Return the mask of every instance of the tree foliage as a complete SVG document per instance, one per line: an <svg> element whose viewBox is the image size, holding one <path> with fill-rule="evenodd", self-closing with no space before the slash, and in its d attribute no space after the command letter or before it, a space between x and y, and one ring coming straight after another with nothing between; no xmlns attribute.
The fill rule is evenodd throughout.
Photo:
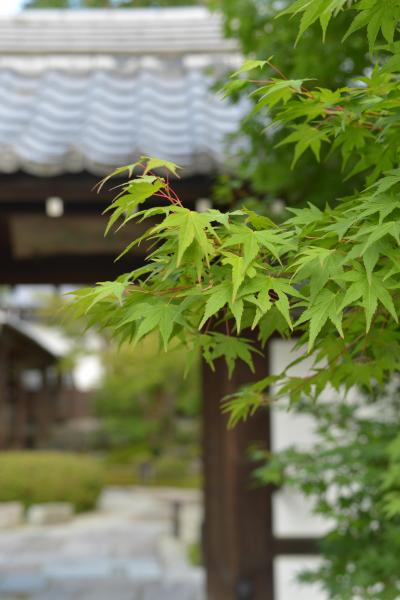
<svg viewBox="0 0 400 600"><path fill-rule="evenodd" d="M381 1L352 3L336 0L297 0L284 11L299 16L302 34L318 20L324 33L337 12L346 11L353 18L345 38L364 28L375 67L337 90L310 86L309 78L288 78L272 60L247 62L227 85L227 93L248 87L265 122L286 131L282 143L293 149L293 165L306 153L318 160L322 148L339 157L346 173L359 173L365 183L361 191L331 205L291 209L291 217L279 225L247 208L224 213L215 209L199 214L186 209L159 168L175 172L177 166L144 157L137 163L118 170L119 176L125 169L130 178L110 207L110 226L124 226L133 221L147 221L149 230L130 246L146 241L154 246L145 266L116 280L77 292L75 313L88 315L92 323L102 323L119 339L137 341L157 330L164 348L174 339L200 350L211 366L216 358L224 356L231 372L237 358L251 365L253 348L246 336L247 329L255 329L262 344L276 331L283 335L297 332L300 336L299 345L314 356L314 368L308 377L291 377L286 372L252 386L235 397L228 406L235 418L243 418L266 401L262 393L271 383L278 383L278 395L288 395L293 402L305 395L316 398L329 385L336 389L383 384L399 369L398 303L400 283L398 200L400 176L397 136L400 102L398 73L400 66L396 2L385 3L385 12L380 11ZM142 208L142 204L154 194L166 202L157 208Z"/></svg>
<svg viewBox="0 0 400 600"><path fill-rule="evenodd" d="M367 53L367 41L362 31L358 31L343 44L342 39L351 22L351 12L341 12L330 25L325 37L325 42L321 45L321 31L318 23L314 23L294 45L298 29L298 19L276 18L281 10L291 4L291 0L284 0L278 3L271 0L214 0L213 5L223 10L226 34L239 40L244 55L250 59L274 56L281 72L290 79L313 78L307 83L310 88L322 87L331 88L345 86L355 76L359 76L372 61ZM268 214L281 206L283 201L290 206L301 206L308 200L319 206L335 200L335 194L342 196L352 193L359 184L359 177L355 176L344 182L338 157L322 150L322 162L318 163L306 154L302 156L298 170L291 170L292 155L291 148L285 145L278 145L286 133L279 126L265 130L266 120L264 114L254 113L244 119L231 151L236 168L234 176L228 175L221 176L216 187L217 198L226 203L244 202L249 206L257 206ZM249 92L248 88L236 91L232 98L241 98ZM253 106L257 98L252 97Z"/></svg>
<svg viewBox="0 0 400 600"><path fill-rule="evenodd" d="M399 597L400 579L398 560L400 549L399 483L400 465L400 447L398 433L399 393L392 389L388 394L378 398L361 396L352 402L345 401L313 404L309 402L301 402L294 408L299 414L312 416L316 424L316 441L307 451L291 447L272 456L259 449L253 452L254 459L265 463L255 471L256 479L264 484L288 485L313 500L315 514L326 518L329 530L320 543L323 558L320 567L302 574L301 579L306 582L317 582L323 586L332 600L395 600Z"/></svg>
<svg viewBox="0 0 400 600"><path fill-rule="evenodd" d="M158 331L165 349L174 337L200 349L211 366L216 358L224 356L231 372L237 358L251 365L253 348L242 332L249 328L256 329L261 342L265 343L274 332L289 334L292 330L303 331L299 343L315 353L315 369L309 377L300 379L282 374L280 392L296 400L303 393L316 396L329 384L336 388L383 383L390 374L398 370L396 290L399 272L398 253L399 238L395 189L400 176L395 168L368 186L364 192L323 211L311 205L303 209L292 209L292 217L280 226L250 210L238 210L228 213L212 210L201 214L185 209L165 178L151 174L152 159L143 158L142 163L125 167L131 174L136 166L144 173L126 183L110 208L109 228L119 220L119 228L132 221L150 221L148 230L126 250L146 240L154 245L146 265L111 282L77 292L76 314L89 314L92 323L102 323L120 340L137 342L153 331ZM273 80L265 84L261 103L268 97L270 109L278 105L278 119L290 121L291 111L301 115L287 141L295 145L295 156L309 150L317 154L320 146L334 136L336 119L345 121L336 140L346 139L345 134L368 113L369 87L349 89L337 107L337 92L327 100L323 91L308 93L302 81ZM137 210L138 205L154 194L169 202L166 206ZM263 390L258 384L233 401L242 403L245 417L249 394ZM373 167L364 165L369 177L375 179L379 164ZM310 108L314 117L312 124L304 116ZM354 113L354 105L360 101L362 110ZM225 323L226 333L219 331L221 322ZM277 379L264 381L264 387ZM304 138L298 139L299 130L303 132ZM175 165L163 164L174 171ZM155 224L154 217L162 217Z"/></svg>

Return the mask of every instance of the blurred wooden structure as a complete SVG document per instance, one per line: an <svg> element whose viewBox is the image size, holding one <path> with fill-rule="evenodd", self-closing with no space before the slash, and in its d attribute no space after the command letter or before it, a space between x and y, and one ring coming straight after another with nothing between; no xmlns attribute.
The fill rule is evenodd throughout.
<svg viewBox="0 0 400 600"><path fill-rule="evenodd" d="M0 448L34 448L46 445L49 439L51 426L59 417L58 413L61 388L61 380L57 373L56 366L59 358L29 333L29 328L19 320L7 317L4 313L0 314Z"/></svg>
<svg viewBox="0 0 400 600"><path fill-rule="evenodd" d="M53 435L60 426L88 417L91 413L90 405L91 395L77 390L73 383L71 373L60 373L59 362L63 356L46 341L46 336L38 335L39 327L0 311L0 449L17 448L41 448L53 443Z"/></svg>
<svg viewBox="0 0 400 600"><path fill-rule="evenodd" d="M122 272L139 266L143 260L143 252L141 248L116 264L114 259L134 237L140 234L140 226L136 225L115 235L104 236L105 218L100 215L109 204L115 192L105 190L99 195L93 189L100 179L91 173L68 174L49 177L37 177L26 173L0 174L0 284L36 283L79 284L112 279ZM212 179L204 174L176 181L175 189L188 206L194 207L196 199L210 196ZM60 197L63 203L63 215L59 218L51 218L46 215L46 200L50 197Z"/></svg>

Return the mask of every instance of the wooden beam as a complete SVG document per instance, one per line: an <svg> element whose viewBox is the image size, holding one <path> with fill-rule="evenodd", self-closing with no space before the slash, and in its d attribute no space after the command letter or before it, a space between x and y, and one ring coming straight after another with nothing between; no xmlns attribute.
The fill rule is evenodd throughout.
<svg viewBox="0 0 400 600"><path fill-rule="evenodd" d="M8 424L7 413L8 389L8 380L7 382L8 368L7 360L8 358L5 343L3 332L0 325L0 449L5 449L7 442L7 437L8 433L7 428Z"/></svg>
<svg viewBox="0 0 400 600"><path fill-rule="evenodd" d="M217 360L215 373L205 364L203 368L203 389L205 504L204 554L207 571L207 584L208 600L273 600L273 553L271 491L254 485L251 478L254 467L248 460L248 448L254 442L270 443L270 420L268 411L260 411L252 418L231 430L227 430L227 417L221 413L221 398L239 389L242 385L266 376L269 370L266 357L256 357L256 373L252 374L247 367L239 363L231 380L228 379L225 363Z"/></svg>
<svg viewBox="0 0 400 600"><path fill-rule="evenodd" d="M46 199L50 196L60 196L64 201L65 214L78 217L84 215L99 215L117 192L104 189L99 196L93 189L99 178L88 173L68 174L52 177L36 177L22 173L0 176L0 253L2 259L0 263L0 284L37 283L70 283L85 284L114 278L125 271L141 266L144 257L130 258L115 264L115 254L99 255L94 252L90 255L81 256L64 255L26 258L14 256L10 237L10 223L13 215L44 214ZM199 175L173 181L174 188L188 207L193 207L197 198L208 197L211 193L212 177ZM150 199L150 204L160 204L160 198Z"/></svg>
<svg viewBox="0 0 400 600"><path fill-rule="evenodd" d="M29 284L88 284L113 279L125 272L135 269L143 264L142 258L135 257L115 262L115 255L108 255L60 256L15 260L15 259L0 261L0 285Z"/></svg>
<svg viewBox="0 0 400 600"><path fill-rule="evenodd" d="M37 177L21 173L10 175L0 175L0 214L44 212L46 199L51 196L59 196L64 200L66 212L70 214L74 213L99 214L104 207L108 205L119 190L112 190L113 183L104 187L100 194L94 189L100 178L88 173L68 174L52 177ZM197 175L173 181L173 187L186 206L192 207L198 198L210 196L214 178L207 176ZM157 199L158 205L161 200Z"/></svg>
<svg viewBox="0 0 400 600"><path fill-rule="evenodd" d="M273 542L273 547L275 556L292 555L316 555L321 553L318 538L276 538Z"/></svg>
<svg viewBox="0 0 400 600"><path fill-rule="evenodd" d="M9 224L6 219L2 218L0 220L0 258L1 256L0 262L2 262L10 259L12 255L11 237L10 232L10 228Z"/></svg>
<svg viewBox="0 0 400 600"><path fill-rule="evenodd" d="M38 447L46 447L49 441L50 431L52 423L51 412L52 407L50 387L49 389L48 372L46 366L42 370L42 389L37 394L36 399L36 417L38 430L36 439L34 444Z"/></svg>
<svg viewBox="0 0 400 600"><path fill-rule="evenodd" d="M12 437L11 444L13 448L25 448L27 443L27 397L26 393L22 388L21 382L19 376L15 384L15 391L14 402L13 400L15 414L14 419Z"/></svg>
<svg viewBox="0 0 400 600"><path fill-rule="evenodd" d="M95 202L98 196L93 189L100 179L88 173L68 174L51 177L38 177L21 172L8 175L4 174L0 175L0 204L12 203L13 205L17 205L21 203L42 203L50 196L60 196L66 201L79 202L83 199L89 199ZM107 191L103 192L106 196Z"/></svg>

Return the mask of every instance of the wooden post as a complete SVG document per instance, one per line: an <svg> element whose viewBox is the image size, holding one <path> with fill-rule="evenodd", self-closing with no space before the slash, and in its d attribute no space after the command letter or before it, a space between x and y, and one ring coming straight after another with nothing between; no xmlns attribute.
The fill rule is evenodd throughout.
<svg viewBox="0 0 400 600"><path fill-rule="evenodd" d="M221 413L221 399L246 383L263 378L268 374L268 358L256 357L256 373L252 374L245 365L238 363L232 379L228 379L226 367L222 361L217 361L215 373L207 365L203 365L205 511L204 550L207 573L207 600L273 600L273 550L271 492L264 488L257 488L251 480L252 466L248 459L248 447L255 442L270 443L270 419L268 411L260 411L252 418L231 430L227 430L227 417Z"/></svg>
<svg viewBox="0 0 400 600"><path fill-rule="evenodd" d="M42 374L42 388L38 393L36 399L36 416L38 427L37 436L35 443L39 447L44 447L47 445L49 437L51 420L50 422L50 392L47 368L44 366L41 370Z"/></svg>
<svg viewBox="0 0 400 600"><path fill-rule="evenodd" d="M7 421L6 423L7 415L7 400L8 402L7 393L7 356L4 339L3 340L2 331L0 331L0 449L5 449L7 442Z"/></svg>
<svg viewBox="0 0 400 600"><path fill-rule="evenodd" d="M26 391L22 387L19 376L18 375L15 384L15 392L13 400L14 408L14 427L12 445L15 448L25 448L27 440L27 400Z"/></svg>

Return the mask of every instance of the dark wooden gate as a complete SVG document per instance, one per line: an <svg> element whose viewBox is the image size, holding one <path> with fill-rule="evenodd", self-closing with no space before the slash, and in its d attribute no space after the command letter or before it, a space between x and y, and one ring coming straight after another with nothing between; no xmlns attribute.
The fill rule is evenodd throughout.
<svg viewBox="0 0 400 600"><path fill-rule="evenodd" d="M230 430L227 427L227 416L221 412L221 399L247 383L258 380L268 375L268 356L256 358L256 370L253 375L246 365L238 363L232 379L228 379L225 363L219 361L214 372L207 366L203 365L204 435L205 517L204 542L204 552L207 571L207 600L275 600L274 583L274 559L283 555L314 555L319 552L316 540L312 538L274 538L273 531L272 499L273 489L257 487L252 480L253 465L249 462L248 451L250 445L259 441L271 447L270 415L268 410L258 412L254 417Z"/></svg>

